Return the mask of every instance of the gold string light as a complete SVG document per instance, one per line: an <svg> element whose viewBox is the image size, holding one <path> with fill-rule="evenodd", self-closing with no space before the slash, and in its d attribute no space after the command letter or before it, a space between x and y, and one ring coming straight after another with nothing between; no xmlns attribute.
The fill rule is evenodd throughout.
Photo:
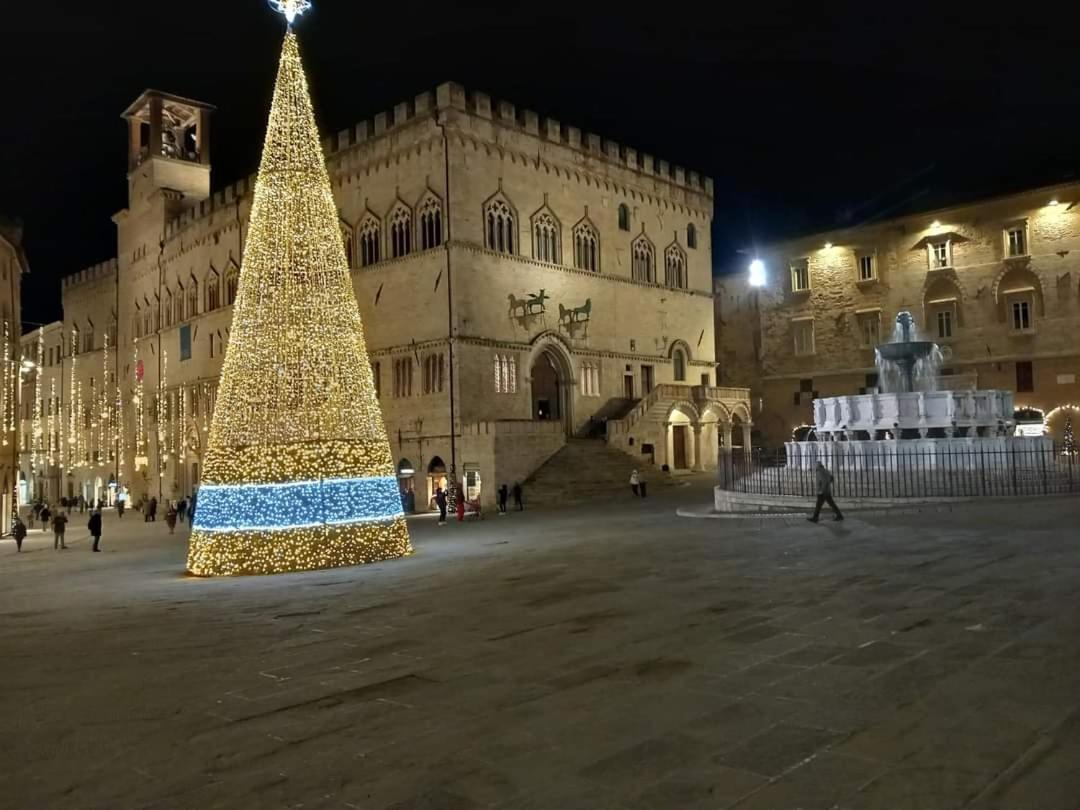
<svg viewBox="0 0 1080 810"><path fill-rule="evenodd" d="M335 206L320 144L296 38L290 30L285 37L253 202L230 335L212 419L188 558L188 571L197 575L265 574L353 565L403 556L411 552L386 431L376 397L358 305L351 284Z"/></svg>

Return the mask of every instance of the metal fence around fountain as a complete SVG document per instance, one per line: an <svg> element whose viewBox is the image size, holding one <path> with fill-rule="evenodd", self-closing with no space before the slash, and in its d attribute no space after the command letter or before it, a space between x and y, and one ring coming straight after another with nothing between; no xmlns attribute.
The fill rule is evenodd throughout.
<svg viewBox="0 0 1080 810"><path fill-rule="evenodd" d="M833 494L838 498L1007 497L1080 493L1080 455L1075 451L1067 452L1060 444L1038 448L981 449L954 453L913 449L890 457L883 463L867 463L866 458L834 452L827 467L833 475ZM753 450L749 454L737 452L722 455L719 466L719 485L724 490L755 495L799 496L811 499L818 493L814 467L789 466L786 451Z"/></svg>

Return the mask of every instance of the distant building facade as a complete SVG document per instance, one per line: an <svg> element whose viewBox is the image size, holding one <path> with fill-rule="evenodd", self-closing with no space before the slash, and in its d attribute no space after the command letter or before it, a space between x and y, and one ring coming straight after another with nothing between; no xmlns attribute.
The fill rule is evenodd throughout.
<svg viewBox="0 0 1080 810"><path fill-rule="evenodd" d="M939 343L943 353L941 385L1013 390L1017 406L1042 410L1051 434L1062 439L1067 419L1080 417L1080 194L1080 185L1069 183L845 230L821 233L760 249L768 273L766 286L750 288L746 274L722 278L715 284L719 381L752 385L756 428L765 444L778 447L798 426L811 422L811 403L814 397L856 393L877 386L874 346L890 339L896 315L906 309L914 315L921 337Z"/></svg>
<svg viewBox="0 0 1080 810"><path fill-rule="evenodd" d="M735 418L747 414L745 393L716 387L711 270L712 181L667 162L449 83L324 142L381 404L404 489L422 509L452 471L470 495L491 503L497 486L524 480L572 436L607 433L616 447L679 470L715 467L719 444ZM39 356L45 344L64 347L56 373L43 372L37 412L56 385L62 391L60 448L47 457L49 426L27 425L33 438L24 468L45 471L38 479L59 481L60 494L109 499L119 485L134 497L178 497L196 488L238 283L254 177L210 193L210 106L149 90L124 113L129 125L129 206L114 217L118 232L118 258L64 280L64 323L24 337L24 353Z"/></svg>

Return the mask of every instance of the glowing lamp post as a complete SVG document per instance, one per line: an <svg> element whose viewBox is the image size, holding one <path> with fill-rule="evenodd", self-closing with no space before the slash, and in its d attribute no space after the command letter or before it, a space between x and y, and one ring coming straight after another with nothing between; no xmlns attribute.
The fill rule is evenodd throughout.
<svg viewBox="0 0 1080 810"><path fill-rule="evenodd" d="M749 266L749 283L752 287L759 288L765 286L767 279L766 268L764 262L759 259L754 259Z"/></svg>

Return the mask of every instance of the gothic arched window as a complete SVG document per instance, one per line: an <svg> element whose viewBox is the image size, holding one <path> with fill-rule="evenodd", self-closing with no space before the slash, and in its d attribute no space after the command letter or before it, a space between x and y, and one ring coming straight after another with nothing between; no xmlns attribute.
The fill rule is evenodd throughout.
<svg viewBox="0 0 1080 810"><path fill-rule="evenodd" d="M339 224L347 266L352 267L354 259L353 235L351 226L345 221L340 221Z"/></svg>
<svg viewBox="0 0 1080 810"><path fill-rule="evenodd" d="M216 270L212 266L206 277L205 285L206 305L205 311L210 312L216 310L220 305L220 279Z"/></svg>
<svg viewBox="0 0 1080 810"><path fill-rule="evenodd" d="M485 245L488 249L504 253L512 254L516 252L515 248L516 218L512 208L504 198L497 196L486 204L484 210L485 232Z"/></svg>
<svg viewBox="0 0 1080 810"><path fill-rule="evenodd" d="M185 314L185 310L184 306L185 300L185 293L183 285L178 282L177 291L173 299L173 323L176 324L183 322Z"/></svg>
<svg viewBox="0 0 1080 810"><path fill-rule="evenodd" d="M618 210L618 226L621 231L630 231L630 211L628 206L624 203L619 205Z"/></svg>
<svg viewBox="0 0 1080 810"><path fill-rule="evenodd" d="M686 379L686 356L683 348L675 348L672 354L673 372L675 382L684 382Z"/></svg>
<svg viewBox="0 0 1080 810"><path fill-rule="evenodd" d="M239 274L239 270L235 264L231 262L225 274L225 306L232 306L235 302L238 288Z"/></svg>
<svg viewBox="0 0 1080 810"><path fill-rule="evenodd" d="M672 244L665 252L665 285L674 288L683 289L687 288L686 258L681 248L676 244Z"/></svg>
<svg viewBox="0 0 1080 810"><path fill-rule="evenodd" d="M378 219L370 214L366 214L359 228L360 266L368 266L380 261L380 225Z"/></svg>
<svg viewBox="0 0 1080 810"><path fill-rule="evenodd" d="M388 226L390 235L391 257L396 258L407 255L411 252L412 216L411 210L402 203L398 203L388 217Z"/></svg>
<svg viewBox="0 0 1080 810"><path fill-rule="evenodd" d="M556 264L561 263L561 229L558 221L548 209L543 209L533 216L533 257L540 261Z"/></svg>
<svg viewBox="0 0 1080 810"><path fill-rule="evenodd" d="M646 236L640 235L632 244L632 280L650 283L655 283L655 249Z"/></svg>
<svg viewBox="0 0 1080 810"><path fill-rule="evenodd" d="M165 289L162 309L163 311L163 326L167 328L172 325L172 294L170 290Z"/></svg>
<svg viewBox="0 0 1080 810"><path fill-rule="evenodd" d="M574 267L594 272L599 272L599 239L596 229L586 219L575 226L573 233L574 243Z"/></svg>
<svg viewBox="0 0 1080 810"><path fill-rule="evenodd" d="M192 319L197 316L198 312L199 297L197 280L191 276L187 293L188 297L187 306L187 315L188 319Z"/></svg>
<svg viewBox="0 0 1080 810"><path fill-rule="evenodd" d="M443 240L442 233L442 203L434 194L428 194L418 208L418 215L420 230L420 246L422 250L427 250L441 245Z"/></svg>

